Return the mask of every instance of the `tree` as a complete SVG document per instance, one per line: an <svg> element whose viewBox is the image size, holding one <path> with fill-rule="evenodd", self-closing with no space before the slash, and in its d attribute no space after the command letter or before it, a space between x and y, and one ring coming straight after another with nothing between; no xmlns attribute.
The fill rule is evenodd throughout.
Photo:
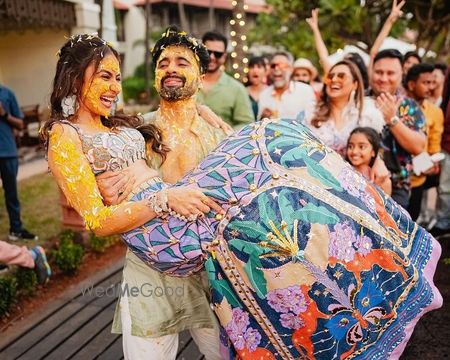
<svg viewBox="0 0 450 360"><path fill-rule="evenodd" d="M256 27L252 31L249 38L251 43L271 44L277 47L283 47L290 51L296 56L300 56L317 59L311 31L305 22L305 18L309 17L313 8L320 7L320 26L323 37L331 53L346 44L353 44L367 51L372 45L391 9L392 0L313 0L309 1L299 0L266 0L272 8L271 14L259 14ZM398 37L406 30L407 25L418 30L417 43L439 51L437 44L448 44L450 3L446 0L407 0L406 11L413 15L413 20L407 21L412 16L405 16L397 22L391 32L391 36Z"/></svg>
<svg viewBox="0 0 450 360"><path fill-rule="evenodd" d="M424 48L426 51L431 50L437 52L442 60L450 55L450 2L447 0L409 0L406 4L406 9L412 13L413 17L411 21L411 27L416 30L417 34L416 42L418 46Z"/></svg>

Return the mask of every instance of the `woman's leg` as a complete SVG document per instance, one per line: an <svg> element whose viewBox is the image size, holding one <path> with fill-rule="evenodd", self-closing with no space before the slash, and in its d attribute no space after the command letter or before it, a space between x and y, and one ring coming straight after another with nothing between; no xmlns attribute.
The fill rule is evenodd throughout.
<svg viewBox="0 0 450 360"><path fill-rule="evenodd" d="M220 341L220 333L218 328L211 329L209 328L201 328L197 329L191 329L190 332L201 353L204 355L206 360L221 360L225 359L221 356Z"/></svg>
<svg viewBox="0 0 450 360"><path fill-rule="evenodd" d="M123 348L124 358L127 360L175 360L178 347L178 334L172 334L156 338L142 337L132 335L131 320L128 303L128 298L125 290L121 298L120 306L122 326Z"/></svg>

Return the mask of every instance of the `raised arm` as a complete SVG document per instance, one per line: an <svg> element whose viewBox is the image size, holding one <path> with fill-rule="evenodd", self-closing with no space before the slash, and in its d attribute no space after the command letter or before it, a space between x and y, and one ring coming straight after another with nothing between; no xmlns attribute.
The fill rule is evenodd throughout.
<svg viewBox="0 0 450 360"><path fill-rule="evenodd" d="M393 0L391 11L383 26L374 43L370 51L370 57L368 69L369 79L370 81L371 72L372 74L373 61L381 46L384 41L389 34L394 24L397 20L402 14L401 8L405 5L405 0L402 0L399 4L397 0Z"/></svg>
<svg viewBox="0 0 450 360"><path fill-rule="evenodd" d="M324 73L328 73L329 69L331 68L331 64L328 59L329 53L324 42L320 32L318 21L318 15L319 9L312 9L311 17L306 19L306 21L311 28L313 32L315 44Z"/></svg>

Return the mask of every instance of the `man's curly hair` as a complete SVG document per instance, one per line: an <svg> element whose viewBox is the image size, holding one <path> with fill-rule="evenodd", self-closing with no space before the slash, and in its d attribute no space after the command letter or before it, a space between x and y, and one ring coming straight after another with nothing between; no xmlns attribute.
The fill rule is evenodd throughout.
<svg viewBox="0 0 450 360"><path fill-rule="evenodd" d="M177 27L173 26L169 26L163 34L161 38L157 41L154 47L151 52L152 56L152 61L154 69L161 54L164 49L170 46L184 46L191 50L198 62L200 69L201 74L204 74L207 70L210 59L209 54L206 48L200 42L200 41L184 32L180 31Z"/></svg>

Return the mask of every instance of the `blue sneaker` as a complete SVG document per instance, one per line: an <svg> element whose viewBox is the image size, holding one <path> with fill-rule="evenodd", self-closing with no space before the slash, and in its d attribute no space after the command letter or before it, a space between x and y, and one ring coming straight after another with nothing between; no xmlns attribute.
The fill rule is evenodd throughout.
<svg viewBox="0 0 450 360"><path fill-rule="evenodd" d="M45 250L40 246L36 246L30 250L33 254L35 265L34 269L36 273L38 282L39 284L43 284L48 281L52 273L50 266L47 260Z"/></svg>

